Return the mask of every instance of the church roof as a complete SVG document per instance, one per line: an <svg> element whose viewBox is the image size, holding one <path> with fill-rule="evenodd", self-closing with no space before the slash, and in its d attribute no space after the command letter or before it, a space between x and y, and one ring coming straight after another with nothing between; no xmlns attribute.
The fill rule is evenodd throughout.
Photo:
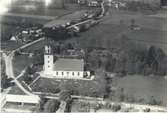
<svg viewBox="0 0 167 113"><path fill-rule="evenodd" d="M69 59L65 58L61 58L57 59L57 60L54 65L54 70L57 71L84 71L84 60L82 59L71 59L67 58Z"/></svg>

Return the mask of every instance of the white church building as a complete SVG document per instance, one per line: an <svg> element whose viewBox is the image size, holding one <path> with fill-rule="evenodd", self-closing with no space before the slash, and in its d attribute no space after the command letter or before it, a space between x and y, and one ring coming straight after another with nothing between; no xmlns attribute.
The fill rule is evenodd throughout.
<svg viewBox="0 0 167 113"><path fill-rule="evenodd" d="M42 77L51 78L68 79L75 79L90 80L94 79L94 76L91 75L89 71L84 71L84 60L82 59L65 58L57 58L54 64L54 57L51 46L47 46L49 45L45 46L44 63L44 70L42 75L41 73Z"/></svg>

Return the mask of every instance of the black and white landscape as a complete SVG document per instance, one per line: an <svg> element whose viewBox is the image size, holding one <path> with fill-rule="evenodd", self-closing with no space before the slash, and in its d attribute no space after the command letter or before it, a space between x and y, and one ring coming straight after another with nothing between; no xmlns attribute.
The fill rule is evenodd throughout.
<svg viewBox="0 0 167 113"><path fill-rule="evenodd" d="M0 54L1 66L0 70L1 74L1 113L45 113L88 112L100 113L105 112L167 112L167 0L0 0L0 27L1 47Z"/></svg>

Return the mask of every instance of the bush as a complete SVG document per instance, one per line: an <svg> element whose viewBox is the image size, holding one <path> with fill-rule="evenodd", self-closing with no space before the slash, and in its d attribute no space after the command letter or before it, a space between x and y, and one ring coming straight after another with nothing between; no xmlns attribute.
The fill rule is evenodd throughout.
<svg viewBox="0 0 167 113"><path fill-rule="evenodd" d="M121 109L121 105L113 105L112 108L113 111L116 112Z"/></svg>
<svg viewBox="0 0 167 113"><path fill-rule="evenodd" d="M160 7L160 5L155 3L149 3L151 4L147 3L144 3L140 1L130 1L132 2L127 2L127 4L126 5L128 10L135 11L147 11L145 10L155 11L159 9Z"/></svg>
<svg viewBox="0 0 167 113"><path fill-rule="evenodd" d="M56 100L48 100L44 106L44 112L47 113L52 113L56 111L57 111L58 107L59 109L60 102Z"/></svg>
<svg viewBox="0 0 167 113"><path fill-rule="evenodd" d="M72 91L66 90L62 90L64 91L61 91L59 96L59 100L66 101L70 100L71 98Z"/></svg>
<svg viewBox="0 0 167 113"><path fill-rule="evenodd" d="M153 105L161 105L162 102L160 100L156 100L154 96L152 96L149 101L148 104Z"/></svg>

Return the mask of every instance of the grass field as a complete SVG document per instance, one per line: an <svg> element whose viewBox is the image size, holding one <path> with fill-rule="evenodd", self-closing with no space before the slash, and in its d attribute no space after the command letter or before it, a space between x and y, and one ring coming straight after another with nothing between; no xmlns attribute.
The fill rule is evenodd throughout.
<svg viewBox="0 0 167 113"><path fill-rule="evenodd" d="M90 109L93 109L93 105L92 105L88 102L89 103L84 102L86 103L82 102L80 102L76 100L75 99L72 103L71 113L72 112L90 112ZM95 106L95 105L94 104L94 106Z"/></svg>
<svg viewBox="0 0 167 113"><path fill-rule="evenodd" d="M66 3L65 8L58 8L54 7L50 8L42 6L36 9L32 10L25 10L25 8L23 7L19 7L17 6L9 11L11 13L25 14L34 15L50 16L54 16L57 17L65 15L73 12L76 11L81 10L86 8L84 7L80 7L79 5L75 4L67 4Z"/></svg>
<svg viewBox="0 0 167 113"><path fill-rule="evenodd" d="M22 43L18 43L14 41L4 41L6 42L2 41L1 44L1 49L5 51L10 51L15 49L23 45Z"/></svg>
<svg viewBox="0 0 167 113"><path fill-rule="evenodd" d="M10 89L9 94L24 95L26 94L16 86L13 86L11 90Z"/></svg>
<svg viewBox="0 0 167 113"><path fill-rule="evenodd" d="M167 31L167 18L161 17L160 16L158 17L155 15L146 15L136 12L121 11L111 10L109 14L105 16L103 20L105 20L101 23L106 24L120 24L120 20L122 20L123 24L128 25L132 24L131 23L131 19L134 19L136 24L141 26L141 27L153 29L165 31ZM166 15L166 13L165 13L162 15Z"/></svg>
<svg viewBox="0 0 167 113"><path fill-rule="evenodd" d="M45 42L46 41L42 40L38 42L34 44L33 44L30 46L24 49L21 49L25 52L35 53L34 52L34 51L43 49L44 51Z"/></svg>
<svg viewBox="0 0 167 113"><path fill-rule="evenodd" d="M150 47L150 45L153 45L157 47L162 48L165 53L167 54L167 40L166 35L167 37L167 31L163 31L152 29L142 28L144 29L142 29L139 31L134 31L127 34L127 36L128 36L130 40L132 40L136 43L144 44L146 47Z"/></svg>
<svg viewBox="0 0 167 113"><path fill-rule="evenodd" d="M128 76L121 78L116 78L112 81L114 82L113 84L117 87L124 88L124 90L126 94L131 95L138 99L143 98L147 101L149 100L151 96L154 96L155 99L158 100L162 101L162 106L167 106L167 80L163 78L157 77L150 77L135 75L137 76L133 75L135 76Z"/></svg>
<svg viewBox="0 0 167 113"><path fill-rule="evenodd" d="M13 61L13 65L14 69L13 67L14 71L15 76L18 76L21 72L21 71L32 63L32 59L30 58L26 55L19 55L15 57Z"/></svg>
<svg viewBox="0 0 167 113"><path fill-rule="evenodd" d="M75 94L77 95L92 96L103 97L103 96L105 93L105 80L103 74L99 72L98 76L97 73L95 79L96 80L91 81L75 80L58 80L55 78L56 79L40 78L36 83L35 82L32 86L33 91L39 92L38 91L50 93L57 93L61 90L69 90L74 92L74 96Z"/></svg>
<svg viewBox="0 0 167 113"><path fill-rule="evenodd" d="M122 11L111 11L110 14L105 16L100 24L83 33L81 33L81 37L78 39L82 47L96 46L99 47L107 47L105 48L114 47L116 44L115 39L119 38L120 36L124 34L125 35L131 40L135 43L141 44L147 47L149 47L152 45L156 46L163 49L166 54L167 52L167 37L166 39L167 33L167 19L163 18L158 18L147 15L145 15L138 13ZM140 26L141 28L141 30L136 30L132 31L129 26L131 25L131 19L135 19L135 24ZM122 22L119 21L123 20L122 21Z"/></svg>
<svg viewBox="0 0 167 113"><path fill-rule="evenodd" d="M81 37L78 38L78 42L80 43L81 47L85 47L83 48L90 47L100 47L111 48L115 46L115 44L114 40L121 36L121 34L124 34L124 32L128 32L128 30L127 26L123 26L112 24L100 24L92 28L85 32L81 33Z"/></svg>

